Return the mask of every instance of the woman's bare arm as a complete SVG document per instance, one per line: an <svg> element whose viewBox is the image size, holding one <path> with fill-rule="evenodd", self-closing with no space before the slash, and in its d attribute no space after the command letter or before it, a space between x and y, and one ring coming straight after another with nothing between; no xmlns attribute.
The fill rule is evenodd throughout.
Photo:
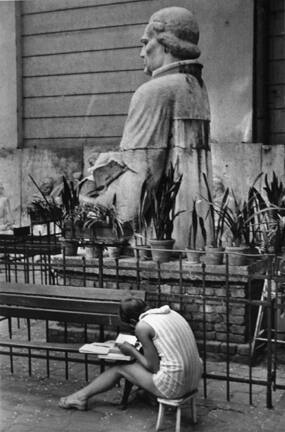
<svg viewBox="0 0 285 432"><path fill-rule="evenodd" d="M120 345L119 347L122 352L127 355L130 355L134 358L146 369L153 373L158 371L160 362L158 354L156 349L153 343L154 331L147 323L139 322L136 326L136 330L135 330L137 338L142 345L143 354L130 344L126 343Z"/></svg>

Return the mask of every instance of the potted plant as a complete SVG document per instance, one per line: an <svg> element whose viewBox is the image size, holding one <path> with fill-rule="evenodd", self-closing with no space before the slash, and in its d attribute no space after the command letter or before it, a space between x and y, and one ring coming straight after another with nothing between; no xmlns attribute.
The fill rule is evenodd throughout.
<svg viewBox="0 0 285 432"><path fill-rule="evenodd" d="M53 222L59 226L63 216L62 209L58 202L57 202L53 196L46 195L31 175L28 175L37 189L40 194L34 197L27 207L27 212L30 217L32 225L41 224L45 224Z"/></svg>
<svg viewBox="0 0 285 432"><path fill-rule="evenodd" d="M217 265L222 264L223 258L223 237L225 229L225 210L226 206L229 196L229 189L227 188L224 193L221 200L220 204L215 203L208 181L207 176L203 172L203 176L206 187L207 195L206 199L209 205L209 209L206 217L209 218L209 231L207 234L207 243L205 247L205 256L203 260L206 264Z"/></svg>
<svg viewBox="0 0 285 432"><path fill-rule="evenodd" d="M150 247L148 240L150 229L151 224L150 201L150 195L148 185L149 180L150 182L150 177L144 181L141 190L138 214L136 219L134 222L135 226L134 230L135 244L140 259L145 260L151 258Z"/></svg>
<svg viewBox="0 0 285 432"><path fill-rule="evenodd" d="M200 228L201 233L204 243L204 248L206 243L207 238L206 231L203 218L198 215L196 207L196 199L193 202L193 208L191 214L191 222L189 230L188 243L188 248L186 248L186 252L187 260L192 263L200 263L201 251L205 249L197 249L197 235Z"/></svg>
<svg viewBox="0 0 285 432"><path fill-rule="evenodd" d="M113 201L111 207L106 207L100 204L90 205L86 205L86 218L83 226L84 232L84 236L89 238L91 240L105 244L109 248L108 250L112 257L118 258L121 247L133 236L133 230L130 222L122 222L118 215L116 205L116 195L114 195Z"/></svg>
<svg viewBox="0 0 285 432"><path fill-rule="evenodd" d="M269 209L261 195L254 186L257 180L261 177L262 173L257 176L257 177L253 184L249 189L247 199L243 201L237 199L233 191L232 192L232 203L231 208L228 204L225 209L225 222L231 233L231 245L226 246L226 252L228 253L229 265L243 265L248 264L257 258L259 251L256 247L261 245L261 229L264 222L266 220Z"/></svg>
<svg viewBox="0 0 285 432"><path fill-rule="evenodd" d="M81 213L81 208L79 202L79 192L77 188L72 181L68 181L63 175L62 184L58 191L58 195L63 214L62 221L62 236L61 242L64 249L65 255L70 256L76 255L80 238L81 238L82 222L80 217Z"/></svg>
<svg viewBox="0 0 285 432"><path fill-rule="evenodd" d="M159 182L155 186L153 183L151 178L147 178L145 186L145 198L148 205L148 210L155 237L156 238L150 239L150 243L152 254L153 261L165 262L169 261L171 256L171 250L173 247L175 241L172 237L175 218L184 211L175 212L175 207L176 199L182 179L182 175L176 175L174 167L170 165L169 169L163 173Z"/></svg>

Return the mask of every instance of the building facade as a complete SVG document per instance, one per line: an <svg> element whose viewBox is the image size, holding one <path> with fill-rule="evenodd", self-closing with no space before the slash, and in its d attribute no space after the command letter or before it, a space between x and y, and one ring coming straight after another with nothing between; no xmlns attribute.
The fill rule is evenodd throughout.
<svg viewBox="0 0 285 432"><path fill-rule="evenodd" d="M138 86L148 79L143 73L141 60L139 56L141 35L150 15L160 8L174 5L173 0L25 0L21 1L1 1L0 6L0 58L1 62L0 93L2 102L0 112L0 180L10 201L18 224L24 221L23 211L30 197L35 191L29 173L40 183L47 177L55 179L64 174L70 178L77 172L86 172L100 152L118 148L131 96ZM285 11L285 0L176 0L175 5L187 7L196 15L200 28L201 61L204 66L203 74L209 93L211 108L211 135L214 175L221 177L226 186L231 187L242 196L260 171L271 173L274 169L282 178L284 173L285 117L285 55L284 51Z"/></svg>

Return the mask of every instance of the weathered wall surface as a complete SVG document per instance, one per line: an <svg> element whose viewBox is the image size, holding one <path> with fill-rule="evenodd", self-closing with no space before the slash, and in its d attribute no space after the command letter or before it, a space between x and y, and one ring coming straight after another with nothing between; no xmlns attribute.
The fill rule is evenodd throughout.
<svg viewBox="0 0 285 432"><path fill-rule="evenodd" d="M57 177L62 169L64 173L72 173L82 167L83 159L86 172L93 154L118 147L130 99L133 92L146 78L142 72L142 63L139 57L140 44L139 38L150 15L156 10L174 4L170 0L63 0L30 0L19 3L22 9L22 22L23 110L24 120L23 139L18 140L17 129L17 82L16 59L17 55L15 5L13 1L0 1L0 94L1 98L0 115L0 180L10 198L13 209L20 209L20 203L25 205L30 194L34 191L28 177L29 172L39 182L45 177ZM208 0L176 0L175 4L191 8L199 20L200 34L201 61L204 65L203 73L209 92L212 114L211 133L213 153L214 174L224 177L224 182L243 194L259 172L275 169L280 175L284 175L284 148L282 144L271 149L258 144L251 144L253 29L253 0L219 0L215 2ZM276 9L276 34L282 28ZM278 116L282 115L282 100L279 96ZM274 62L282 50L279 43ZM16 149L18 144L23 150Z"/></svg>
<svg viewBox="0 0 285 432"><path fill-rule="evenodd" d="M0 86L0 98L1 102L0 107L0 148L17 148L17 79L16 56L16 19L15 6L14 2L3 1L0 6L0 75L1 79Z"/></svg>
<svg viewBox="0 0 285 432"><path fill-rule="evenodd" d="M72 145L80 143L94 146L95 150L106 151L118 146L132 93L146 78L142 71L142 61L139 56L140 46L140 37L151 14L162 7L174 6L171 0L102 1L92 0L62 1L47 0L43 1L31 0L22 4L23 59L24 129L24 146ZM187 7L196 14L200 27L200 47L202 52L201 61L204 65L204 75L209 91L212 114L212 140L217 141L251 141L253 30L253 0L220 0L214 3L207 0L176 0L175 5Z"/></svg>
<svg viewBox="0 0 285 432"><path fill-rule="evenodd" d="M212 143L213 172L215 176L223 180L224 185L234 190L237 196L244 197L246 196L249 188L261 172L268 175L271 180L273 169L281 180L285 181L285 145L268 146L258 143L242 143L236 142L230 143L226 142L224 143ZM256 186L262 189L262 182L259 181Z"/></svg>

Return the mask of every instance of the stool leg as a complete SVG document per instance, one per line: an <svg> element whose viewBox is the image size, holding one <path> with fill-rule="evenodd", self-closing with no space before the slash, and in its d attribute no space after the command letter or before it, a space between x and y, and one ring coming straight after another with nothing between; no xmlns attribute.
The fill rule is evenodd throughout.
<svg viewBox="0 0 285 432"><path fill-rule="evenodd" d="M197 412L196 401L196 397L194 397L191 399L191 403L192 415L193 423L196 424L197 422Z"/></svg>
<svg viewBox="0 0 285 432"><path fill-rule="evenodd" d="M161 403L159 403L159 408L157 420L156 427L156 431L157 431L161 428L163 421L164 414L165 408L163 404Z"/></svg>
<svg viewBox="0 0 285 432"><path fill-rule="evenodd" d="M175 432L180 432L181 418L181 407L179 406L177 407L176 416L176 427Z"/></svg>

